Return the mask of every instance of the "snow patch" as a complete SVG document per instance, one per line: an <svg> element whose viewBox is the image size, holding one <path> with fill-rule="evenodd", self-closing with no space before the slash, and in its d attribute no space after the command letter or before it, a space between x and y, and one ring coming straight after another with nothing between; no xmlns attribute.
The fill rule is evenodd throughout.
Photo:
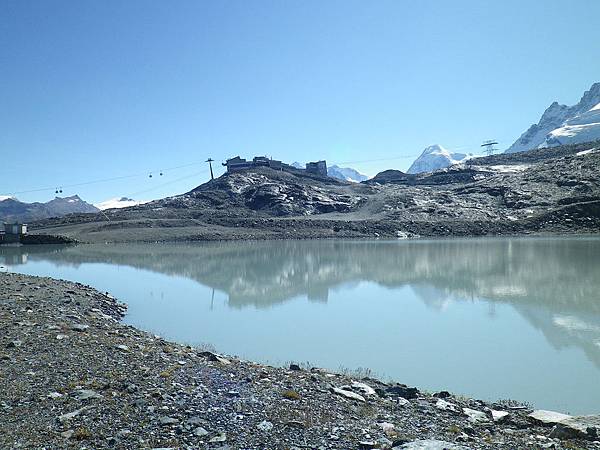
<svg viewBox="0 0 600 450"><path fill-rule="evenodd" d="M120 208L122 208L140 205L149 202L147 201L138 201L125 197L117 197L100 202L93 205L101 210Z"/></svg>
<svg viewBox="0 0 600 450"><path fill-rule="evenodd" d="M493 166L488 166L491 170L496 172L503 173L517 173L522 172L528 169L530 167L527 165L491 165Z"/></svg>
<svg viewBox="0 0 600 450"><path fill-rule="evenodd" d="M595 152L598 150L595 148L591 148L593 149L590 149L582 151L576 153L576 156L584 156Z"/></svg>

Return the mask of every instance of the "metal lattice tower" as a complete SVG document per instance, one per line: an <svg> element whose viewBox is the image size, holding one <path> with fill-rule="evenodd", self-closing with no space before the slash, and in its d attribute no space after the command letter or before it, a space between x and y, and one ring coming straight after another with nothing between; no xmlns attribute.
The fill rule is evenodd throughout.
<svg viewBox="0 0 600 450"><path fill-rule="evenodd" d="M494 140L488 140L481 144L481 146L483 149L484 153L485 153L489 156L493 154L496 150L495 145L498 145L498 142Z"/></svg>

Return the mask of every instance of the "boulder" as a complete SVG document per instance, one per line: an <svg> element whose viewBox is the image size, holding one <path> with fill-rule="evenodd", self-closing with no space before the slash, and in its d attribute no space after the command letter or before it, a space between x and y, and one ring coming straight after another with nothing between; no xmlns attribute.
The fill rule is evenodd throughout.
<svg viewBox="0 0 600 450"><path fill-rule="evenodd" d="M446 401L439 398L435 405L436 408L440 410L449 411L457 411L457 406L452 403Z"/></svg>
<svg viewBox="0 0 600 450"><path fill-rule="evenodd" d="M333 392L339 395L349 399L356 400L363 402L366 402L365 398L359 394L346 390L338 388L333 388L332 391Z"/></svg>
<svg viewBox="0 0 600 450"><path fill-rule="evenodd" d="M494 422L499 423L505 422L508 418L509 417L509 413L505 411L493 410L491 410L492 418Z"/></svg>
<svg viewBox="0 0 600 450"><path fill-rule="evenodd" d="M401 397L405 399L410 399L417 398L419 393L418 389L413 387L409 387L403 384L394 384L396 385L391 385L380 388L375 389L376 393L381 397L389 397L387 396L396 397Z"/></svg>
<svg viewBox="0 0 600 450"><path fill-rule="evenodd" d="M399 447L394 447L393 450L470 450L469 448L464 446L445 441L429 439L423 440L418 440L402 445Z"/></svg>
<svg viewBox="0 0 600 450"><path fill-rule="evenodd" d="M351 389L361 391L363 394L368 395L373 395L376 393L374 389L368 385L364 383L353 381L351 384Z"/></svg>
<svg viewBox="0 0 600 450"><path fill-rule="evenodd" d="M489 419L486 413L468 408L463 408L463 412L469 419L472 423L484 423L489 421Z"/></svg>
<svg viewBox="0 0 600 450"><path fill-rule="evenodd" d="M581 439L598 440L598 431L600 428L600 416L596 415L592 415L590 416L578 416L567 418L556 424L550 434L551 437L562 439Z"/></svg>
<svg viewBox="0 0 600 450"><path fill-rule="evenodd" d="M536 410L527 416L531 421L539 425L546 426L552 426L566 419L571 418L571 416L561 413L553 411L545 410Z"/></svg>

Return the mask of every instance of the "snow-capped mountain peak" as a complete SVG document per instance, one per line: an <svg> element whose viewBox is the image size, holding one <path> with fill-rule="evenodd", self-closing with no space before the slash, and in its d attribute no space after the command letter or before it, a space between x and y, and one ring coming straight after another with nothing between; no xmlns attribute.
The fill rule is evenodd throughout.
<svg viewBox="0 0 600 450"><path fill-rule="evenodd" d="M452 152L438 144L434 144L425 148L421 155L415 160L406 173L413 174L425 172L430 172L448 167L452 165L460 163L473 156L470 154Z"/></svg>
<svg viewBox="0 0 600 450"><path fill-rule="evenodd" d="M368 176L352 168L343 168L336 165L328 166L328 176L346 181L358 183L369 179Z"/></svg>
<svg viewBox="0 0 600 450"><path fill-rule="evenodd" d="M572 106L568 106L553 102L543 113L538 123L531 125L505 152L510 153L559 145L579 143L600 139L600 93L600 83L595 83L584 94L578 103Z"/></svg>

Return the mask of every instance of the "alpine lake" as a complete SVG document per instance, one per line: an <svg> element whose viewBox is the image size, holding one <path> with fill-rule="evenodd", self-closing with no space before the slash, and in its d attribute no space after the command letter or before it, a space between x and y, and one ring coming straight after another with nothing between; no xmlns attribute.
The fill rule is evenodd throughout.
<svg viewBox="0 0 600 450"><path fill-rule="evenodd" d="M397 381L429 391L445 390L484 400L514 399L541 408L576 414L600 413L600 237L566 238L501 238L399 241L297 241L215 242L191 244L130 244L0 247L0 270L78 281L109 293L129 306L125 322L170 340L211 349L261 363L284 365L292 362Z"/></svg>

